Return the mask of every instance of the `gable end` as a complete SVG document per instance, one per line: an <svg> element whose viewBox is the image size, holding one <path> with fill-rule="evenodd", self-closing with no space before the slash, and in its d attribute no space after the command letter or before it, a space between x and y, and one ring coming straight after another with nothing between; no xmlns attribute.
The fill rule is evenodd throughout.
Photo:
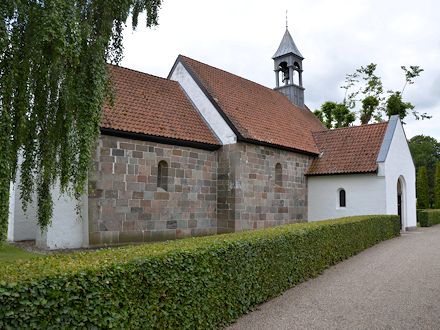
<svg viewBox="0 0 440 330"><path fill-rule="evenodd" d="M394 115L390 117L388 124L380 150L377 158L377 162L380 163L385 162L386 159L388 154L397 124L399 119L399 115Z"/></svg>

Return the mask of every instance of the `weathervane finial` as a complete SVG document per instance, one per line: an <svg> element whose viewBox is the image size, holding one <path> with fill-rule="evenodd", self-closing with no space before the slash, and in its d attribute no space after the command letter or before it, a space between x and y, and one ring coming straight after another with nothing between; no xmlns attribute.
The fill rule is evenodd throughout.
<svg viewBox="0 0 440 330"><path fill-rule="evenodd" d="M288 29L288 11L286 8L286 29Z"/></svg>

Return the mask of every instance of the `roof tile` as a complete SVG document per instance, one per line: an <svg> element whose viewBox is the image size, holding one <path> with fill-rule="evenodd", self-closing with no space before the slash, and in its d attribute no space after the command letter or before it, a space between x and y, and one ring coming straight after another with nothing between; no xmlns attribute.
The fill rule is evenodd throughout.
<svg viewBox="0 0 440 330"><path fill-rule="evenodd" d="M317 154L318 150L316 146L311 132L325 129L317 118L306 108L300 108L292 104L285 96L278 92L251 81L184 56L180 55L179 58L190 72L205 88L241 136L246 139L306 152Z"/></svg>
<svg viewBox="0 0 440 330"><path fill-rule="evenodd" d="M178 83L173 81L117 66L109 65L109 72L114 90L114 107L104 105L101 127L127 132L138 133L153 136L162 137L185 141L195 142L212 145L221 145L218 140L188 99Z"/></svg>
<svg viewBox="0 0 440 330"><path fill-rule="evenodd" d="M388 123L384 123L356 126L336 129L318 132L314 132L313 135L320 152L320 156L313 161L307 172L307 175L320 175L333 174L356 173L369 173L377 171L377 157L381 147L387 127Z"/></svg>

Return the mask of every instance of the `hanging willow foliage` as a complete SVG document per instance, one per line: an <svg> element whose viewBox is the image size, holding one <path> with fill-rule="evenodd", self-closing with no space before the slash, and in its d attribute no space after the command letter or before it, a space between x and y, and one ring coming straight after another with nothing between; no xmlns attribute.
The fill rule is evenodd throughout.
<svg viewBox="0 0 440 330"><path fill-rule="evenodd" d="M20 167L20 195L26 207L36 195L38 208L38 224L42 230L50 224L53 206L51 189L57 182L63 192L79 196L85 193L87 177L92 150L99 133L102 104L108 95L107 62L118 63L122 57L122 31L128 16L132 15L133 29L137 26L139 13L146 12L146 27L157 25L158 11L162 0L1 0L0 5L0 14L2 18L0 25L0 242L5 239L7 229L10 181L16 177L16 170Z"/></svg>

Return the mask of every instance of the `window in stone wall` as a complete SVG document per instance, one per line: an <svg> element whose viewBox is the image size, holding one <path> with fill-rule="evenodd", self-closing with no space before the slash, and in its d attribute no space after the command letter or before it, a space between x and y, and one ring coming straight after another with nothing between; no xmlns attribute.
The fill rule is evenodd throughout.
<svg viewBox="0 0 440 330"><path fill-rule="evenodd" d="M280 163L277 163L275 167L275 184L278 186L282 186L282 167Z"/></svg>
<svg viewBox="0 0 440 330"><path fill-rule="evenodd" d="M158 164L157 186L158 188L162 188L163 190L167 191L168 181L168 166L167 162L162 160Z"/></svg>
<svg viewBox="0 0 440 330"><path fill-rule="evenodd" d="M345 209L346 205L346 193L344 189L339 189L339 207L344 207Z"/></svg>

